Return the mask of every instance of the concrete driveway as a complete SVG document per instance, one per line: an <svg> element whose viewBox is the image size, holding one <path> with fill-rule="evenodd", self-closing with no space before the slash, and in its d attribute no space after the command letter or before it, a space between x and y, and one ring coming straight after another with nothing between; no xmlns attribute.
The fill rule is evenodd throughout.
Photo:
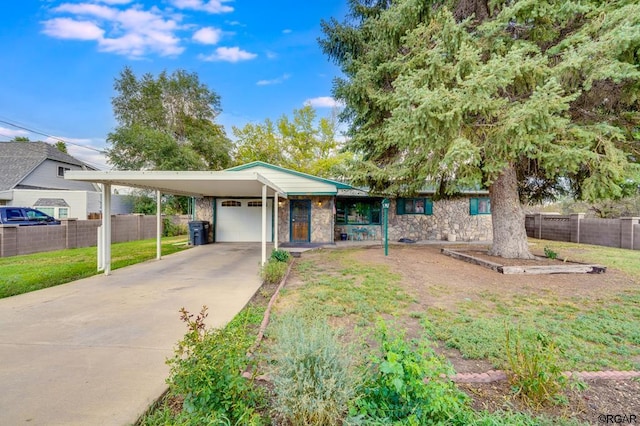
<svg viewBox="0 0 640 426"><path fill-rule="evenodd" d="M260 244L229 243L200 246L153 261L116 270L109 276L100 275L55 287L0 300L0 425L121 425L133 423L166 388L165 380L170 372L164 361L173 354L174 344L186 333L186 326L178 319L181 306L196 314L204 304L209 307L208 326L222 326L233 318L251 298L261 284L258 274L260 255Z"/></svg>

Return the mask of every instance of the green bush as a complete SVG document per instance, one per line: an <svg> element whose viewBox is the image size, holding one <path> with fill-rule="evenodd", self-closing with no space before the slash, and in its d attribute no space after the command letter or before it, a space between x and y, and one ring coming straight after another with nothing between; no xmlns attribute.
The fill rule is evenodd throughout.
<svg viewBox="0 0 640 426"><path fill-rule="evenodd" d="M288 267L288 263L277 261L272 260L274 259L269 259L262 267L260 273L262 279L266 282L272 284L279 283L283 279L286 274Z"/></svg>
<svg viewBox="0 0 640 426"><path fill-rule="evenodd" d="M524 339L519 331L515 332L506 326L505 350L507 361L507 373L511 384L516 394L522 397L526 402L539 406L550 401L557 400L568 383L567 378L563 376L559 363L561 352L559 347L542 332Z"/></svg>
<svg viewBox="0 0 640 426"><path fill-rule="evenodd" d="M164 237L177 236L184 235L188 234L188 230L186 225L176 224L173 223L170 218L166 217L163 220L163 231L162 233Z"/></svg>
<svg viewBox="0 0 640 426"><path fill-rule="evenodd" d="M274 364L272 375L275 394L275 411L292 425L336 425L343 424L343 419L347 412L348 402L355 396L357 381L353 367L352 355L339 341L336 332L323 321L306 321L300 317L290 315L279 319L274 325L275 344L272 351Z"/></svg>
<svg viewBox="0 0 640 426"><path fill-rule="evenodd" d="M183 339L179 342L174 357L167 361L171 368L171 373L168 380L171 394L184 397L183 412L179 416L184 419L184 424L231 424L254 425L262 424L262 420L257 410L264 405L264 396L252 381L242 377L240 373L246 368L249 362L245 353L254 341L252 327L260 322L263 313L259 310L248 307L239 314L223 329L204 330L204 319L206 315L206 306L197 317L182 309L182 319L187 325L188 331Z"/></svg>
<svg viewBox="0 0 640 426"><path fill-rule="evenodd" d="M279 249L278 250L274 249L271 254L270 259L275 261L282 262L289 262L291 258L291 254L288 251Z"/></svg>
<svg viewBox="0 0 640 426"><path fill-rule="evenodd" d="M440 375L453 373L452 367L434 352L424 340L410 346L401 334L391 334L383 322L379 327L379 336L380 354L372 356L370 362L365 366L363 374L366 378L360 397L353 402L351 409L352 422L359 422L363 424L388 424L427 425L432 424L465 425L471 420L471 413L466 404L467 397L451 382Z"/></svg>

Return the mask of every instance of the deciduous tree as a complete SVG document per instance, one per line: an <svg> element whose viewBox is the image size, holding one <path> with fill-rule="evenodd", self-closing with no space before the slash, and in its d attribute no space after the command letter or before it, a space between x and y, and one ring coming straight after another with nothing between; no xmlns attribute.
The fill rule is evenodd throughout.
<svg viewBox="0 0 640 426"><path fill-rule="evenodd" d="M320 42L324 52L340 66L346 77L336 80L334 94L347 105L343 117L351 124L348 148L363 158L352 170L354 177L378 191L398 194L415 192L428 181L436 182L449 194L464 185L483 185L490 191L493 225L492 254L505 257L531 258L527 245L522 202L552 196L567 185L581 198L620 197L633 179L638 179L640 107L640 4L634 0L510 0L350 0L350 16L342 23L334 19L322 23L325 36Z"/></svg>
<svg viewBox="0 0 640 426"><path fill-rule="evenodd" d="M117 94L112 100L114 114L119 126L108 135L107 141L111 146L108 151L108 159L117 169L152 170L219 170L229 165L231 144L221 125L214 123L220 111L220 98L215 92L200 82L196 74L178 70L169 75L165 70L156 77L148 73L138 78L129 67L125 67L115 81L114 87Z"/></svg>
<svg viewBox="0 0 640 426"><path fill-rule="evenodd" d="M337 120L335 114L317 120L317 113L313 107L307 105L300 109L294 110L292 119L283 114L275 124L267 118L262 124L247 124L243 128L233 127L233 133L236 138L234 159L239 164L255 161L262 161L283 167L323 177L335 177L338 167L351 157L349 153L340 152L341 144L338 140Z"/></svg>

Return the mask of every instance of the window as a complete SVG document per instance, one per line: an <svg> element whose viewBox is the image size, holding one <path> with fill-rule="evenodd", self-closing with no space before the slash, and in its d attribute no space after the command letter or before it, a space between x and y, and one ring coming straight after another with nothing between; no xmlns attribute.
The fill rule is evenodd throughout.
<svg viewBox="0 0 640 426"><path fill-rule="evenodd" d="M51 216L55 216L55 208L53 207L42 207L36 206L35 208L46 214L50 215Z"/></svg>
<svg viewBox="0 0 640 426"><path fill-rule="evenodd" d="M470 198L470 215L474 215L491 214L491 205L490 200L487 196L482 198Z"/></svg>
<svg viewBox="0 0 640 426"><path fill-rule="evenodd" d="M62 207L58 209L58 216L56 216L60 219L67 218L68 216L68 208L64 208Z"/></svg>
<svg viewBox="0 0 640 426"><path fill-rule="evenodd" d="M64 167L60 166L58 167L58 171L57 173L58 177L64 177L64 175L65 171L69 171L71 169Z"/></svg>
<svg viewBox="0 0 640 426"><path fill-rule="evenodd" d="M241 207L241 205L242 205L240 201L233 200L229 200L227 201L223 201L221 204L222 207Z"/></svg>
<svg viewBox="0 0 640 426"><path fill-rule="evenodd" d="M249 207L262 207L262 201L249 201L248 204Z"/></svg>
<svg viewBox="0 0 640 426"><path fill-rule="evenodd" d="M347 198L336 199L336 224L353 224L358 225L381 224L381 201L378 199L361 199L355 198L351 199Z"/></svg>
<svg viewBox="0 0 640 426"><path fill-rule="evenodd" d="M433 215L433 203L431 199L427 198L400 198L396 200L396 213L399 215L414 214Z"/></svg>

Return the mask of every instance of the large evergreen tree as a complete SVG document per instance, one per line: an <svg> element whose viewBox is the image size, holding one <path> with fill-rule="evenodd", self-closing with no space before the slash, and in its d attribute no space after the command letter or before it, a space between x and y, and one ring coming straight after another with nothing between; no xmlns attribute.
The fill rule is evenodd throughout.
<svg viewBox="0 0 640 426"><path fill-rule="evenodd" d="M115 81L114 87L118 94L112 99L114 115L119 125L107 138L111 146L108 152L109 161L118 169L139 170L217 170L227 167L230 161L231 143L227 137L222 126L215 123L215 119L220 112L220 98L216 93L200 82L197 74L179 70L169 75L164 71L156 78L148 73L138 79L129 67L125 67Z"/></svg>
<svg viewBox="0 0 640 426"><path fill-rule="evenodd" d="M636 0L385 0L350 0L350 14L344 22L323 22L324 39L320 40L322 48L341 68L346 77L336 80L334 95L346 103L344 117L351 124L349 147L363 159L352 171L355 177L375 190L397 194L416 192L428 181L437 182L445 193L452 193L461 186L481 184L490 190L493 225L492 254L505 257L529 258L521 203L552 196L568 186L580 198L618 197L638 182L640 106L640 3Z"/></svg>

